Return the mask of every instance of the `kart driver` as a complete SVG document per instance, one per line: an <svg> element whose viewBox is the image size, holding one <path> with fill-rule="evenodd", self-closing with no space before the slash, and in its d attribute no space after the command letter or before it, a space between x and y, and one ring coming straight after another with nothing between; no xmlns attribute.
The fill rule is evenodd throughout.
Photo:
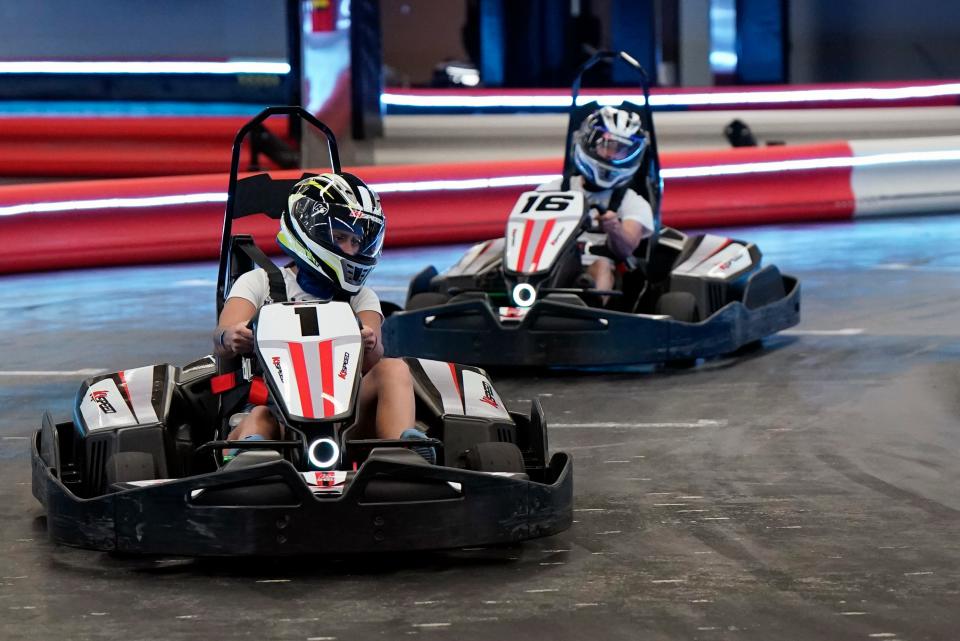
<svg viewBox="0 0 960 641"><path fill-rule="evenodd" d="M579 175L571 177L570 188L583 191L586 197L586 207L598 210L595 220L598 231L583 232L577 240L583 244L582 263L590 277L585 285L600 290L611 290L615 285L615 262L628 262L644 237L651 235L653 230L653 214L649 203L629 185L641 164L648 142L648 135L642 128L639 114L606 105L588 116L573 137L573 160ZM540 191L560 190L561 178L539 186ZM602 296L602 301L605 305L609 296Z"/></svg>
<svg viewBox="0 0 960 641"><path fill-rule="evenodd" d="M363 284L379 260L385 231L385 221L378 195L358 178L348 173L328 173L299 181L293 188L282 216L277 241L281 249L294 260L281 270L289 301L347 299L360 321L364 356L353 438L422 439L426 436L414 427L415 405L412 379L408 366L400 359L384 358L381 337L382 312L378 296ZM217 356L230 357L251 352L253 348L253 333L247 324L269 299L269 279L265 269L256 269L239 276L231 288L213 335ZM229 440L273 440L282 438L282 429L267 406L248 406L248 413L228 435ZM435 463L435 452L429 447L411 448Z"/></svg>

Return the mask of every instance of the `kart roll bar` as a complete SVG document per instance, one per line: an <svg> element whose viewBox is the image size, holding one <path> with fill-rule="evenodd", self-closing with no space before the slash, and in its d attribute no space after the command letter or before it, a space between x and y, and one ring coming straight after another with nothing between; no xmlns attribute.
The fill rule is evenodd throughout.
<svg viewBox="0 0 960 641"><path fill-rule="evenodd" d="M649 136L649 145L646 178L654 202L650 202L653 215L653 232L647 243L647 259L656 243L661 225L661 206L663 185L660 175L660 165L649 90L650 80L646 71L634 57L624 51L599 51L579 67L572 86L572 94L565 145L561 190L568 191L574 167L572 148L572 139L576 129L580 123L576 118L578 107L577 103L583 76L590 69L603 60L612 64L618 60L623 61L638 73L644 98L642 109L643 125Z"/></svg>
<svg viewBox="0 0 960 641"><path fill-rule="evenodd" d="M227 258L230 247L233 219L253 212L247 211L235 211L238 193L240 157L244 140L249 134L263 128L261 123L271 116L278 115L294 116L305 121L321 132L326 137L331 169L333 173L341 173L340 157L335 136L331 129L318 119L300 106L277 106L264 109L240 129L234 138L228 189L221 243L217 287L218 314L220 303L223 299L229 265Z"/></svg>

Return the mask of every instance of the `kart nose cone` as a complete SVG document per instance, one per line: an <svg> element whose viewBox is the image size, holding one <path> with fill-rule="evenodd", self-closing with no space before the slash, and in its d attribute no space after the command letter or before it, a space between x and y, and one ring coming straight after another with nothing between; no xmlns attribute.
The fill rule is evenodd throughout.
<svg viewBox="0 0 960 641"><path fill-rule="evenodd" d="M519 307L530 307L536 301L537 293L534 287L528 283L520 283L513 288L512 297L515 303Z"/></svg>

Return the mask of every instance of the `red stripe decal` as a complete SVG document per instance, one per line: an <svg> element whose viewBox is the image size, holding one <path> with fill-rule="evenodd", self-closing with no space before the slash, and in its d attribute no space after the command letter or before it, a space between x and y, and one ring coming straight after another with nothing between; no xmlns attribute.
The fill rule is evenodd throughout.
<svg viewBox="0 0 960 641"><path fill-rule="evenodd" d="M534 221L528 219L525 223L524 234L521 242L520 251L515 269L515 271L519 272L523 271L528 246L534 225Z"/></svg>
<svg viewBox="0 0 960 641"><path fill-rule="evenodd" d="M332 400L334 396L333 353L333 340L319 342L319 353L321 368L321 380L323 396L323 417L329 417L335 415L335 406Z"/></svg>
<svg viewBox="0 0 960 641"><path fill-rule="evenodd" d="M732 243L732 240L729 238L725 238L723 242L712 252L706 257L709 258L717 254Z"/></svg>
<svg viewBox="0 0 960 641"><path fill-rule="evenodd" d="M306 418L315 418L311 393L302 344L290 342L288 346L293 364L295 377L299 393L302 410L302 415Z"/></svg>
<svg viewBox="0 0 960 641"><path fill-rule="evenodd" d="M543 229L535 251L530 271L533 272L537 270L545 245L551 233L556 221L555 219L549 219L546 223L545 228Z"/></svg>
<svg viewBox="0 0 960 641"><path fill-rule="evenodd" d="M464 403L463 399L463 395L461 391L457 374L456 367L455 363L448 363L448 364L457 394L458 400L462 408Z"/></svg>
<svg viewBox="0 0 960 641"><path fill-rule="evenodd" d="M121 382L120 390L125 397L128 402L132 405L132 401L125 376L125 371L118 372L118 376Z"/></svg>

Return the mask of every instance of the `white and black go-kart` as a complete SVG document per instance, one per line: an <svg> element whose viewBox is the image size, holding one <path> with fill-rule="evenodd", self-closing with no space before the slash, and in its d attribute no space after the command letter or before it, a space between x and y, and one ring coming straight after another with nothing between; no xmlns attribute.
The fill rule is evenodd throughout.
<svg viewBox="0 0 960 641"><path fill-rule="evenodd" d="M521 194L507 221L505 237L476 244L453 266L440 275L432 265L412 279L404 311L391 314L384 326L384 337L391 354L457 360L483 366L595 366L655 362L691 363L697 359L730 353L799 322L800 283L771 265L762 265L760 251L753 243L712 235L691 235L660 225L661 180L652 115L647 99L643 106L625 102L618 107L639 113L650 138L646 156L631 186L649 202L654 215L654 234L643 241L634 256L635 269L619 274L616 291L602 292L577 286L582 273L580 232L589 226L594 212L586 211L582 193L568 188L574 169L570 151L572 137L583 118L600 107L594 102L571 108L562 185L560 191L532 191ZM576 105L581 74L602 59L620 58L641 71L645 96L648 92L644 73L629 55L602 52L586 63L574 83L572 104ZM600 305L601 296L610 296L607 306Z"/></svg>
<svg viewBox="0 0 960 641"><path fill-rule="evenodd" d="M363 359L359 325L348 302L299 302L276 302L263 306L253 324L255 352L238 363L218 363L211 355L179 368L164 363L87 378L78 391L73 419L58 423L46 412L32 444L33 493L46 509L49 537L62 544L117 552L198 556L319 554L452 548L515 542L561 532L572 524L572 469L568 454L548 455L546 424L538 402L529 416L507 411L486 373L478 368L425 359L405 358L414 379L417 424L430 440L364 440L351 438ZM271 264L247 236L231 236L231 220L253 213L279 215L285 195L297 178L275 180L261 173L237 181L238 149L244 135L272 114L296 115L328 134L333 170L340 171L334 140L323 125L296 107L267 109L240 130L235 146L218 291L218 312L229 283L249 267ZM225 441L230 418L252 400L266 403L285 428L283 441ZM434 446L438 463L432 466L409 446ZM221 452L236 447L241 453L224 464ZM274 302L284 297L271 287Z"/></svg>

